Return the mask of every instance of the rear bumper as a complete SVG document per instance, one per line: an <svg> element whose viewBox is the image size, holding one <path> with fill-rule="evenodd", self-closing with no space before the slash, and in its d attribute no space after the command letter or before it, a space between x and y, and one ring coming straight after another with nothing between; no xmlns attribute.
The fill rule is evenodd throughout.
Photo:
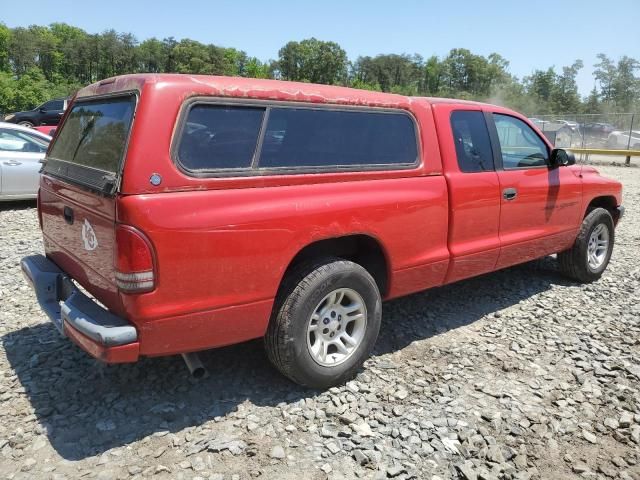
<svg viewBox="0 0 640 480"><path fill-rule="evenodd" d="M140 350L136 328L124 319L112 314L78 289L67 275L50 260L41 255L25 256L21 261L21 268L26 278L34 289L40 306L61 333L94 357L108 363L119 363L134 362L138 359Z"/></svg>

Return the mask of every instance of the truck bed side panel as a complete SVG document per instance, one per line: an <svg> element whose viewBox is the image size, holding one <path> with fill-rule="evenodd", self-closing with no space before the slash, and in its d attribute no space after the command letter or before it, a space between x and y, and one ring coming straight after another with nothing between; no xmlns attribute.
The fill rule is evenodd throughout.
<svg viewBox="0 0 640 480"><path fill-rule="evenodd" d="M446 244L448 211L446 185L442 175L410 178L264 188L183 192L122 197L118 205L118 221L136 226L148 236L156 249L158 261L158 285L156 290L148 294L133 296L122 295L127 317L141 325L141 354L167 353L172 346L162 342L163 334L181 326L193 342L189 349L205 348L261 336L266 329L272 302L287 266L301 249L317 240L356 234L370 235L382 245L390 266L390 296L397 296L441 284L444 278L448 256ZM152 331L144 326L144 322L154 322L153 342L144 337ZM176 317L197 313L188 323ZM230 316L214 314L219 309L229 309ZM230 335L220 335L221 330L229 331Z"/></svg>

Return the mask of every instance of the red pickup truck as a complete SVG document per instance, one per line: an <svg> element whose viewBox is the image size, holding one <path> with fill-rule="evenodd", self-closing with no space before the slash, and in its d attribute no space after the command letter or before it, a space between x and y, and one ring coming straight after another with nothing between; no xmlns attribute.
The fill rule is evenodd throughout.
<svg viewBox="0 0 640 480"><path fill-rule="evenodd" d="M611 257L615 226L622 214L620 183L604 178L592 167L576 165L572 154L552 147L524 116L502 107L459 100L410 97L331 86L240 78L152 74L115 77L86 87L76 95L47 154L41 178L38 209L46 256L27 256L20 264L42 307L61 332L93 356L108 363L134 362L141 356L183 354L191 371L202 373L195 352L264 336L267 354L276 367L295 382L314 387L332 386L351 377L370 353L379 331L383 301L557 253L561 270L579 282L598 280Z"/></svg>

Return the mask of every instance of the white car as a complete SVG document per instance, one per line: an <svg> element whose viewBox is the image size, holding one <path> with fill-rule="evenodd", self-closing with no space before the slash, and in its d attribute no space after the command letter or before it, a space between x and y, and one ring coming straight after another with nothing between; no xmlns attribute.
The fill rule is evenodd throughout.
<svg viewBox="0 0 640 480"><path fill-rule="evenodd" d="M623 149L640 150L640 131L636 130L630 131L620 131L616 130L611 133L607 139L606 146L610 149Z"/></svg>
<svg viewBox="0 0 640 480"><path fill-rule="evenodd" d="M19 200L36 198L38 189L41 164L51 139L51 137L30 128L10 123L0 122L0 200Z"/></svg>

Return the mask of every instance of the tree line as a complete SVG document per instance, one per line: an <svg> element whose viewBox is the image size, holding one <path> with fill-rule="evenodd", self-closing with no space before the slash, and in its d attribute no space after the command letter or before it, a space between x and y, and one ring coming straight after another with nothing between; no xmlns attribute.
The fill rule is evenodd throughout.
<svg viewBox="0 0 640 480"><path fill-rule="evenodd" d="M311 38L300 41L290 41L279 50L277 59L263 61L240 50L186 39L178 40L174 38L137 40L134 35L110 30L97 34L91 34L77 27L62 23L48 25L10 28L0 22L0 113L32 108L49 99L68 95L85 85L111 76L135 72L209 74L278 79L338 85L410 95L448 97L486 101L503 105L530 114L594 113L640 111L640 61L629 56L613 59L604 54L598 55L598 63L594 65L594 88L587 97L580 97L576 81L577 74L585 66L581 60L560 68L537 69L522 79L509 73L509 62L496 52L484 57L462 48L454 48L444 57L433 56L426 58L416 54L385 54L349 59L344 49L334 42Z"/></svg>

